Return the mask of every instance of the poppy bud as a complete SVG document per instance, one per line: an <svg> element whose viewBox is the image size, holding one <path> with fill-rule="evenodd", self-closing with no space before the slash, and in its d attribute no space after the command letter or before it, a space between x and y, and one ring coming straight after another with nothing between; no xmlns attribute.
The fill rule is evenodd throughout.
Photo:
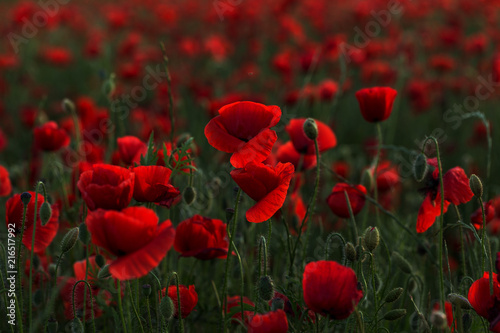
<svg viewBox="0 0 500 333"><path fill-rule="evenodd" d="M151 293L151 285L147 284L144 284L142 287L142 292L145 297L149 297Z"/></svg>
<svg viewBox="0 0 500 333"><path fill-rule="evenodd" d="M468 300L468 299L463 296L462 296L458 294L452 293L448 295L448 300L454 305L463 309L468 309L466 310L472 309L472 306Z"/></svg>
<svg viewBox="0 0 500 333"><path fill-rule="evenodd" d="M404 290L403 288L399 287L400 288L396 288L390 291L385 298L385 302L387 303L391 303L397 301L400 297L402 294Z"/></svg>
<svg viewBox="0 0 500 333"><path fill-rule="evenodd" d="M481 181L477 175L473 174L470 177L469 182L470 188L473 193L477 198L481 198L483 194L483 186Z"/></svg>
<svg viewBox="0 0 500 333"><path fill-rule="evenodd" d="M443 329L447 327L447 320L446 315L444 312L437 310L433 310L430 317L430 322L431 322L433 326L437 327L439 329Z"/></svg>
<svg viewBox="0 0 500 333"><path fill-rule="evenodd" d="M21 200L24 205L28 205L31 199L32 195L30 193L26 192L24 192L23 194L22 192L20 199L21 197Z"/></svg>
<svg viewBox="0 0 500 333"><path fill-rule="evenodd" d="M406 309L395 309L386 313L383 317L384 320L392 321L397 320L401 318L406 315L407 312Z"/></svg>
<svg viewBox="0 0 500 333"><path fill-rule="evenodd" d="M280 309L284 310L284 300L281 298L277 297L272 300L271 309L272 311L276 311Z"/></svg>
<svg viewBox="0 0 500 333"><path fill-rule="evenodd" d="M307 118L304 123L303 126L303 128L304 132L309 139L314 140L318 137L318 128L316 123L314 119L310 118Z"/></svg>
<svg viewBox="0 0 500 333"><path fill-rule="evenodd" d="M48 265L48 271L49 275L53 278L55 278L56 272L56 264L52 263Z"/></svg>
<svg viewBox="0 0 500 333"><path fill-rule="evenodd" d="M160 305L160 311L166 320L168 320L172 319L174 312L174 305L172 299L168 296L166 296L162 298Z"/></svg>
<svg viewBox="0 0 500 333"><path fill-rule="evenodd" d="M472 319L469 313L465 313L462 318L463 324L464 333L465 332L469 332L470 328L472 324Z"/></svg>
<svg viewBox="0 0 500 333"><path fill-rule="evenodd" d="M269 301L273 298L274 294L274 284L270 276L264 275L266 276L261 276L258 283L258 294L261 299L265 301Z"/></svg>
<svg viewBox="0 0 500 333"><path fill-rule="evenodd" d="M197 193L194 187L189 186L185 188L183 195L184 200L187 205L191 205L196 199Z"/></svg>
<svg viewBox="0 0 500 333"><path fill-rule="evenodd" d="M62 104L63 110L67 113L73 114L75 111L75 104L69 99L65 98L62 102Z"/></svg>
<svg viewBox="0 0 500 333"><path fill-rule="evenodd" d="M379 244L380 240L380 236L377 227L368 227L365 232L364 237L364 242L367 249L371 252L372 252L376 249Z"/></svg>
<svg viewBox="0 0 500 333"><path fill-rule="evenodd" d="M177 148L179 148L187 142L191 137L192 136L188 133L184 133L180 135L179 136L177 139Z"/></svg>
<svg viewBox="0 0 500 333"><path fill-rule="evenodd" d="M427 175L428 169L427 159L423 153L420 153L416 158L413 165L413 170L414 178L415 178L417 182L421 182L425 177Z"/></svg>
<svg viewBox="0 0 500 333"><path fill-rule="evenodd" d="M352 262L356 261L357 257L356 252L356 250L353 244L349 242L345 245L345 253L348 260Z"/></svg>
<svg viewBox="0 0 500 333"><path fill-rule="evenodd" d="M90 233L85 223L81 223L79 227L79 238L81 242L85 245L87 245L90 241Z"/></svg>
<svg viewBox="0 0 500 333"><path fill-rule="evenodd" d="M103 94L109 98L111 97L115 90L116 86L114 81L115 77L115 75L114 73L110 75L109 79L105 81L102 88L103 90Z"/></svg>
<svg viewBox="0 0 500 333"><path fill-rule="evenodd" d="M61 249L63 254L68 252L73 248L77 241L79 234L79 228L75 227L67 232L65 236L63 238L61 242Z"/></svg>
<svg viewBox="0 0 500 333"><path fill-rule="evenodd" d="M105 265L105 260L103 256L99 254L97 256L96 254L95 260L96 264L101 268Z"/></svg>
<svg viewBox="0 0 500 333"><path fill-rule="evenodd" d="M39 213L42 226L45 226L48 222L50 219L52 215L52 209L50 205L46 200L41 206Z"/></svg>
<svg viewBox="0 0 500 333"><path fill-rule="evenodd" d="M362 174L361 179L361 185L362 185L369 191L371 191L373 189L374 183L373 172L369 169L365 169Z"/></svg>
<svg viewBox="0 0 500 333"><path fill-rule="evenodd" d="M58 331L58 324L57 320L53 317L50 317L47 324L47 332L50 333L57 333Z"/></svg>
<svg viewBox="0 0 500 333"><path fill-rule="evenodd" d="M75 317L71 322L71 332L74 333L84 333L84 329L83 325L81 321L78 317Z"/></svg>
<svg viewBox="0 0 500 333"><path fill-rule="evenodd" d="M392 257L392 259L395 263L400 269L403 272L407 274L411 274L412 270L412 268L409 262L397 252L393 252Z"/></svg>
<svg viewBox="0 0 500 333"><path fill-rule="evenodd" d="M99 280L100 279L106 279L110 277L111 277L111 273L109 271L109 265L104 265L99 271L97 276Z"/></svg>

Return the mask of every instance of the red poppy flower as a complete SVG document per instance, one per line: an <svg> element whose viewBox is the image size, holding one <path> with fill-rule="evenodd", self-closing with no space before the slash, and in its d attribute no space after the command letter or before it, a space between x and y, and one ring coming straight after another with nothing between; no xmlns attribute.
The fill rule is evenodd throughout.
<svg viewBox="0 0 500 333"><path fill-rule="evenodd" d="M9 177L9 173L7 169L0 165L0 197L7 196L11 193L12 189L12 187L11 182Z"/></svg>
<svg viewBox="0 0 500 333"><path fill-rule="evenodd" d="M98 295L100 289L96 286L91 286L92 298L89 290L85 288L86 284L81 282L74 287L79 278L58 277L57 285L62 285L60 293L64 307L64 314L67 320L71 320L74 318L73 309L73 288L74 290L74 304L77 315L83 316L84 302L85 304L85 321L88 321L92 319L92 308L94 317L95 318L99 318L103 312L101 308L98 304L96 296Z"/></svg>
<svg viewBox="0 0 500 333"><path fill-rule="evenodd" d="M326 101L332 100L337 93L338 89L339 89L338 84L334 81L330 79L327 79L320 83L319 88L319 95L321 99L321 100Z"/></svg>
<svg viewBox="0 0 500 333"><path fill-rule="evenodd" d="M292 177L294 173L294 166L290 163L283 164L279 162L276 167L250 162L245 167L231 171L231 176L233 179L244 192L258 202L246 212L246 217L249 222L259 223L270 219L282 206L286 198L288 188Z"/></svg>
<svg viewBox="0 0 500 333"><path fill-rule="evenodd" d="M328 197L326 201L328 205L334 214L342 218L349 218L350 215L347 202L345 198L345 192L347 193L351 207L354 215L357 215L361 211L365 204L365 196L367 192L365 187L362 185L351 186L351 185L344 183L337 183L333 188L331 193Z"/></svg>
<svg viewBox="0 0 500 333"><path fill-rule="evenodd" d="M316 156L311 154L307 155L300 154L295 148L292 142L288 140L288 142L280 146L277 151L276 156L277 160L282 163L286 163L288 162L293 164L295 169L299 171L307 170L316 166L317 161L316 160ZM299 162L301 165L300 170L298 170L299 166Z"/></svg>
<svg viewBox="0 0 500 333"><path fill-rule="evenodd" d="M309 139L304 132L303 128L306 118L297 118L291 120L285 128L290 137L291 140L296 151L303 154L315 154L315 149L314 140ZM318 137L317 137L319 152L323 152L336 146L337 142L336 136L329 126L320 121L315 120L318 128Z"/></svg>
<svg viewBox="0 0 500 333"><path fill-rule="evenodd" d="M64 129L58 127L57 123L53 121L50 121L41 126L34 128L34 138L36 147L44 151L56 151L64 147L68 146L70 142L70 138Z"/></svg>
<svg viewBox="0 0 500 333"><path fill-rule="evenodd" d="M263 162L270 154L273 146L277 139L276 132L269 129L274 126L279 122L281 115L281 111L279 107L275 106L266 106L262 104L245 101L230 104L223 107L219 110L219 115L212 119L207 125L204 132L210 145L219 150L229 153L233 153L230 161L233 166L237 168L241 168L251 161L256 162Z"/></svg>
<svg viewBox="0 0 500 333"><path fill-rule="evenodd" d="M479 279L474 282L469 289L468 294L468 300L478 315L486 319L490 322L490 331L500 333L500 285L498 281L498 277L496 273L493 273L493 293L491 296L490 293L489 272L485 272L482 278Z"/></svg>
<svg viewBox="0 0 500 333"><path fill-rule="evenodd" d="M186 318L192 311L196 305L198 301L198 295L196 291L194 285L190 285L188 289L185 285L179 285L179 291L181 302L181 312L182 318ZM172 299L174 306L174 318L178 318L178 303L177 286L173 285L168 287L168 296ZM162 291L162 296L165 296L166 287Z"/></svg>
<svg viewBox="0 0 500 333"><path fill-rule="evenodd" d="M417 224L416 228L418 233L424 232L434 224L436 217L440 216L441 210L441 201L439 179L439 173L437 167L433 172L428 175L426 182L426 187L422 190L426 196L419 210L417 220ZM473 194L469 186L469 180L463 169L459 167L454 167L446 172L443 177L444 193L444 203L443 212L446 212L450 203L457 205L468 202L472 199ZM434 166L435 162L429 159L429 165Z"/></svg>
<svg viewBox="0 0 500 333"><path fill-rule="evenodd" d="M219 258L226 258L229 244L226 231L226 225L223 221L196 215L183 221L177 226L174 247L176 251L180 253L184 257L193 257L204 260Z"/></svg>
<svg viewBox="0 0 500 333"><path fill-rule="evenodd" d="M265 314L258 314L253 316L250 320L248 324L248 333L286 333L288 330L288 323L287 319L286 314L283 310L279 309L277 311L273 311Z"/></svg>
<svg viewBox="0 0 500 333"><path fill-rule="evenodd" d="M142 277L158 265L172 246L175 236L175 231L169 219L158 225L158 218L153 210L142 207L129 207L120 212L116 211L107 211L99 209L90 213L86 219L86 223L94 244L105 249L117 257L109 265L109 270L112 276L121 280L127 280Z"/></svg>
<svg viewBox="0 0 500 333"><path fill-rule="evenodd" d="M391 114L394 101L397 94L397 91L389 87L375 87L371 88L365 88L357 91L355 95L358 101L362 115L367 122L375 123L386 120Z"/></svg>
<svg viewBox="0 0 500 333"><path fill-rule="evenodd" d="M400 178L397 166L392 165L390 161L383 161L378 164L377 173L376 183L378 191L383 192L390 190L394 188L400 184Z"/></svg>
<svg viewBox="0 0 500 333"><path fill-rule="evenodd" d="M124 168L116 166L104 164L94 164L91 170L86 171L81 174L77 185L85 202L90 210L94 210L99 208L120 210L128 206L133 194L134 186L134 173Z"/></svg>
<svg viewBox="0 0 500 333"><path fill-rule="evenodd" d="M477 230L478 230L482 229L483 225L483 221L482 210L480 206L476 211L471 214L471 222ZM495 209L493 204L492 201L488 201L488 202L484 204L485 216L485 221L487 225L495 218Z"/></svg>
<svg viewBox="0 0 500 333"><path fill-rule="evenodd" d="M336 262L332 261L319 261L306 264L302 282L303 286L304 300L309 309L324 316L329 315L338 320L346 319L353 312L354 308L363 297L363 293L358 287L358 282L354 271L350 268L343 266Z"/></svg>
<svg viewBox="0 0 500 333"><path fill-rule="evenodd" d="M131 165L138 152L143 151L147 149L147 145L138 138L133 136L126 136L117 139L117 144L120 157L123 162L127 165Z"/></svg>
<svg viewBox="0 0 500 333"><path fill-rule="evenodd" d="M36 230L34 252L38 253L44 251L50 244L56 235L59 227L59 205L55 203L52 207L52 214L50 219L46 225L42 226L41 220L38 211L36 225ZM7 201L6 206L6 225L13 224L15 225L16 235L21 233L24 206L21 200L21 194L16 194ZM22 241L24 246L30 251L32 241L34 221L35 203L35 192L28 192L32 196L27 209L24 232ZM38 194L37 207L37 211L46 200L43 195Z"/></svg>
<svg viewBox="0 0 500 333"><path fill-rule="evenodd" d="M241 301L241 297L237 295L235 296L228 296L226 301L227 313L229 313L235 308L239 310L232 316L232 318L241 320L241 305L240 307ZM254 312L249 310L244 310L243 314L244 316L244 321L247 325L249 320L249 318L253 316ZM255 305L248 297L244 296L243 297L243 303L248 305L252 307L256 306Z"/></svg>
<svg viewBox="0 0 500 333"><path fill-rule="evenodd" d="M161 166L140 166L132 169L135 175L134 188L133 196L136 201L141 202L153 202L169 208L180 199L180 191L169 183L169 178L172 171L168 168Z"/></svg>

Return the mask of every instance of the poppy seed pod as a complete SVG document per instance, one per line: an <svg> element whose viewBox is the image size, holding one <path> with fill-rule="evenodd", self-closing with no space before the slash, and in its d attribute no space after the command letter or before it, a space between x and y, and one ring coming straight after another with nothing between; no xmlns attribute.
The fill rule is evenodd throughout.
<svg viewBox="0 0 500 333"><path fill-rule="evenodd" d="M397 301L400 297L402 294L404 290L403 288L399 287L400 288L396 288L390 291L385 298L385 302L387 303L391 303Z"/></svg>
<svg viewBox="0 0 500 333"><path fill-rule="evenodd" d="M406 309L395 309L386 313L383 317L384 320L391 321L397 320L405 316L407 312Z"/></svg>
<svg viewBox="0 0 500 333"><path fill-rule="evenodd" d="M187 186L189 187L186 187L183 193L183 197L185 202L187 205L191 205L196 199L197 194L196 189L191 186Z"/></svg>
<svg viewBox="0 0 500 333"><path fill-rule="evenodd" d="M443 329L447 327L447 320L446 315L444 312L437 310L433 310L430 317L430 322L431 322L433 326L437 327L439 329Z"/></svg>
<svg viewBox="0 0 500 333"><path fill-rule="evenodd" d="M258 294L261 299L265 301L269 301L273 298L274 294L274 284L270 276L264 275L266 276L261 276L258 283Z"/></svg>
<svg viewBox="0 0 500 333"><path fill-rule="evenodd" d="M71 332L74 333L84 333L84 329L83 325L81 321L78 317L75 317L71 322L70 327L71 325Z"/></svg>
<svg viewBox="0 0 500 333"><path fill-rule="evenodd" d="M21 194L20 198L22 202L24 205L28 205L30 202L32 196L29 192L25 192Z"/></svg>
<svg viewBox="0 0 500 333"><path fill-rule="evenodd" d="M172 299L168 296L166 296L162 298L160 305L160 311L163 316L166 320L168 320L172 319L174 312L174 305Z"/></svg>
<svg viewBox="0 0 500 333"><path fill-rule="evenodd" d="M307 118L304 123L303 128L305 134L309 139L314 140L318 137L318 127L314 119L310 118Z"/></svg>
<svg viewBox="0 0 500 333"><path fill-rule="evenodd" d="M380 240L380 235L378 230L377 227L368 227L365 232L364 235L364 242L367 249L371 252L372 252L378 247Z"/></svg>
<svg viewBox="0 0 500 333"><path fill-rule="evenodd" d="M44 226L49 222L52 215L52 209L50 205L46 200L41 206L39 213L40 215L40 219L42 223L42 226Z"/></svg>
<svg viewBox="0 0 500 333"><path fill-rule="evenodd" d="M470 176L469 183L470 188L476 198L481 198L483 194L483 186L481 181L477 175L473 174Z"/></svg>
<svg viewBox="0 0 500 333"><path fill-rule="evenodd" d="M423 181L423 180L427 174L428 170L428 165L427 160L424 154L420 153L416 158L413 165L413 171L414 177L417 182L419 182Z"/></svg>
<svg viewBox="0 0 500 333"><path fill-rule="evenodd" d="M79 234L79 228L75 227L67 232L65 236L63 238L61 242L61 249L63 254L68 252L73 248L77 241Z"/></svg>

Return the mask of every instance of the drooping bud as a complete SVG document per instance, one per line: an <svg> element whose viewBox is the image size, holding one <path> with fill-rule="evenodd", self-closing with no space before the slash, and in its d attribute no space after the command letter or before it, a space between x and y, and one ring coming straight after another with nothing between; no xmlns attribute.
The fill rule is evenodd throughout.
<svg viewBox="0 0 500 333"><path fill-rule="evenodd" d="M428 170L427 158L426 157L423 153L420 153L416 158L414 162L413 168L413 172L416 182L420 182L424 179L427 174Z"/></svg>
<svg viewBox="0 0 500 333"><path fill-rule="evenodd" d="M24 205L28 205L31 199L32 195L28 192L25 192L21 194L21 200Z"/></svg>
<svg viewBox="0 0 500 333"><path fill-rule="evenodd" d="M277 311L279 309L284 309L284 300L281 298L277 297L272 299L271 308L272 311Z"/></svg>
<svg viewBox="0 0 500 333"><path fill-rule="evenodd" d="M191 205L196 199L197 194L196 189L191 186L189 186L185 188L183 195L184 200L187 205Z"/></svg>
<svg viewBox="0 0 500 333"><path fill-rule="evenodd" d="M368 227L365 232L364 235L364 242L367 249L371 252L372 252L378 247L380 240L380 235L378 230L377 227Z"/></svg>
<svg viewBox="0 0 500 333"><path fill-rule="evenodd" d="M46 200L41 206L40 209L39 213L42 226L45 226L49 221L52 215L52 209L50 205Z"/></svg>
<svg viewBox="0 0 500 333"><path fill-rule="evenodd" d="M115 90L116 86L114 81L115 79L115 75L116 74L112 73L109 78L109 79L104 82L102 89L103 89L103 93L106 97L111 98Z"/></svg>
<svg viewBox="0 0 500 333"><path fill-rule="evenodd" d="M74 333L84 333L84 329L83 324L79 318L77 317L75 317L71 322L71 332Z"/></svg>
<svg viewBox="0 0 500 333"><path fill-rule="evenodd" d="M454 305L463 309L468 309L466 310L472 309L472 306L466 297L460 295L458 294L452 293L448 295L448 300Z"/></svg>
<svg viewBox="0 0 500 333"><path fill-rule="evenodd" d="M314 119L310 118L307 118L304 123L303 125L303 129L305 134L309 139L314 140L318 137L318 128L316 123Z"/></svg>
<svg viewBox="0 0 500 333"><path fill-rule="evenodd" d="M85 223L81 223L79 226L79 238L81 242L85 245L88 245L90 241L91 236Z"/></svg>
<svg viewBox="0 0 500 333"><path fill-rule="evenodd" d="M264 275L266 276L261 276L258 283L258 294L261 299L265 301L269 301L273 298L274 294L274 284L270 276Z"/></svg>
<svg viewBox="0 0 500 333"><path fill-rule="evenodd" d="M106 262L103 256L99 254L97 256L96 254L95 260L96 264L101 268L105 265Z"/></svg>
<svg viewBox="0 0 500 333"><path fill-rule="evenodd" d="M411 274L412 270L412 268L409 262L397 252L395 250L392 255L392 259L395 263L400 269L403 272L407 274Z"/></svg>
<svg viewBox="0 0 500 333"><path fill-rule="evenodd" d="M430 321L433 326L439 329L443 329L447 327L447 321L446 314L443 312L439 310L433 310L430 317Z"/></svg>
<svg viewBox="0 0 500 333"><path fill-rule="evenodd" d="M405 316L407 312L406 309L395 309L386 313L383 317L384 320L392 321L397 320Z"/></svg>
<svg viewBox="0 0 500 333"><path fill-rule="evenodd" d="M55 279L56 275L56 264L52 263L48 265L48 271L50 276Z"/></svg>
<svg viewBox="0 0 500 333"><path fill-rule="evenodd" d="M400 288L396 288L390 291L385 298L385 302L387 303L391 303L397 301L400 297L402 294L404 290L403 288L399 287Z"/></svg>
<svg viewBox="0 0 500 333"><path fill-rule="evenodd" d="M147 284L144 284L142 287L142 292L145 297L149 297L151 293L151 285Z"/></svg>
<svg viewBox="0 0 500 333"><path fill-rule="evenodd" d="M476 198L481 198L483 194L483 186L481 181L477 175L473 174L470 177L469 182L470 188Z"/></svg>
<svg viewBox="0 0 500 333"><path fill-rule="evenodd" d="M164 296L166 297L163 297L160 303L160 311L163 316L166 320L168 320L172 319L174 312L174 305L172 299L168 296Z"/></svg>
<svg viewBox="0 0 500 333"><path fill-rule="evenodd" d="M48 320L47 327L47 332L50 333L57 333L58 331L58 321L54 318L56 317L51 316Z"/></svg>
<svg viewBox="0 0 500 333"><path fill-rule="evenodd" d="M68 252L73 248L76 243L78 239L79 233L79 229L80 228L76 227L68 231L61 241L61 249L63 254L64 254Z"/></svg>
<svg viewBox="0 0 500 333"><path fill-rule="evenodd" d="M109 265L104 265L99 271L97 276L99 280L100 279L106 279L110 277L111 277L111 273L109 271Z"/></svg>
<svg viewBox="0 0 500 333"><path fill-rule="evenodd" d="M345 245L345 253L348 260L352 262L356 261L357 256L356 254L356 250L353 244L349 242Z"/></svg>
<svg viewBox="0 0 500 333"><path fill-rule="evenodd" d="M372 190L374 186L374 180L373 173L371 169L365 169L362 174L361 179L361 185L363 185L369 193Z"/></svg>
<svg viewBox="0 0 500 333"><path fill-rule="evenodd" d="M75 105L70 99L66 98L62 101L62 105L63 109L66 113L73 114L75 111Z"/></svg>

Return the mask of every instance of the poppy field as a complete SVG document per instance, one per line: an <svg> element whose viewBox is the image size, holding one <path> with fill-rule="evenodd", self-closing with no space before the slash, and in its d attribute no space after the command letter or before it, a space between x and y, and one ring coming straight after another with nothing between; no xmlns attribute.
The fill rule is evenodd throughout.
<svg viewBox="0 0 500 333"><path fill-rule="evenodd" d="M500 157L498 153L500 114L500 0L217 0L209 1L5 0L0 3L0 211L0 332L122 332L126 333L195 332L283 333L288 332L500 332Z"/></svg>

